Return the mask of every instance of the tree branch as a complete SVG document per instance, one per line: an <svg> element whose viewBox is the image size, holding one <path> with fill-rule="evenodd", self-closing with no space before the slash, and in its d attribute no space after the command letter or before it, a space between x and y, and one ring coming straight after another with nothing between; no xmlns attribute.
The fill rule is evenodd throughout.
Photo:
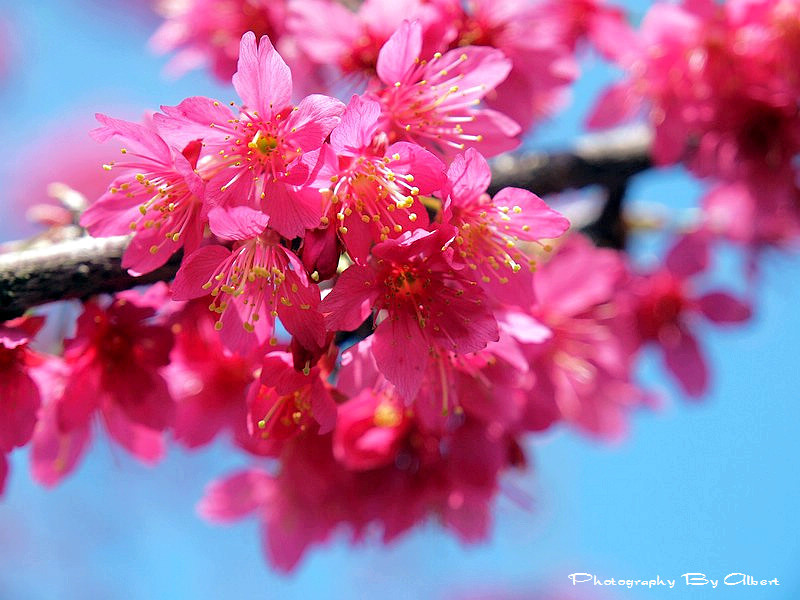
<svg viewBox="0 0 800 600"><path fill-rule="evenodd" d="M18 317L31 307L50 302L74 298L84 298L101 293L113 293L137 286L173 278L180 264L180 255L175 256L162 268L140 277L132 277L121 267L121 257L130 239L127 235L100 239L85 236L39 248L0 254L0 321ZM621 248L624 242L624 232L621 228L621 204L627 181L632 176L651 167L649 155L650 135L645 129L624 129L585 137L569 152L545 153L530 153L501 157L494 166L490 194L508 186L524 188L542 195L594 185L606 187L609 191L609 199L599 220L588 228L588 232L602 244Z"/></svg>

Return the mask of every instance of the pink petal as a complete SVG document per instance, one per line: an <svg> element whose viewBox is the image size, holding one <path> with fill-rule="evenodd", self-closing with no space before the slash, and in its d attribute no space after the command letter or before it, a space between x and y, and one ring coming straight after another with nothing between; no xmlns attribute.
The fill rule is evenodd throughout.
<svg viewBox="0 0 800 600"><path fill-rule="evenodd" d="M374 271L370 268L357 265L352 265L339 276L333 289L321 302L320 309L325 315L326 326L331 330L351 331L356 329L368 316L379 293L374 277Z"/></svg>
<svg viewBox="0 0 800 600"><path fill-rule="evenodd" d="M136 154L140 154L152 161L167 164L171 162L171 154L168 146L157 133L139 124L117 119L98 113L95 117L103 126L92 131L91 136L99 142L104 142L116 135L123 138L128 150Z"/></svg>
<svg viewBox="0 0 800 600"><path fill-rule="evenodd" d="M209 294L208 289L203 289L203 285L208 282L219 265L225 261L230 255L231 251L221 245L213 245L200 248L185 259L176 276L171 289L173 300L188 300Z"/></svg>
<svg viewBox="0 0 800 600"><path fill-rule="evenodd" d="M418 20L410 21L405 20L380 50L377 62L377 72L380 79L387 85L391 85L404 79L407 74L415 65L415 61L420 55L422 40L422 25Z"/></svg>
<svg viewBox="0 0 800 600"><path fill-rule="evenodd" d="M161 106L162 114L156 113L153 117L153 121L158 131L176 147L182 148L194 140L220 136L210 125L227 125L232 116L230 109L225 105L208 97L196 96L187 98L176 106Z"/></svg>
<svg viewBox="0 0 800 600"><path fill-rule="evenodd" d="M305 153L318 149L340 120L345 107L343 103L335 98L319 94L313 94L302 99L295 110L290 113L286 123L286 128L292 132L287 137L287 142L293 151L300 147Z"/></svg>
<svg viewBox="0 0 800 600"><path fill-rule="evenodd" d="M61 433L56 423L55 412L51 409L45 409L34 434L30 456L31 462L31 472L34 480L48 488L57 485L63 478L74 470L87 447L90 437L90 427L88 423L67 433Z"/></svg>
<svg viewBox="0 0 800 600"><path fill-rule="evenodd" d="M587 120L587 127L593 129L608 128L622 123L633 117L641 106L640 97L634 95L627 81L613 85L606 89L596 102L593 110Z"/></svg>
<svg viewBox="0 0 800 600"><path fill-rule="evenodd" d="M265 198L262 205L263 210L270 216L270 227L288 239L303 236L306 229L313 229L319 226L322 215L322 198L319 194L315 196L296 193L289 187L279 182L277 183L265 183ZM299 171L299 165L292 168Z"/></svg>
<svg viewBox="0 0 800 600"><path fill-rule="evenodd" d="M702 231L685 235L677 241L667 254L665 261L666 267L671 273L680 278L688 278L706 270L709 266L710 256L710 248L709 237Z"/></svg>
<svg viewBox="0 0 800 600"><path fill-rule="evenodd" d="M491 181L491 172L487 161L475 148L468 148L465 153L457 155L453 160L447 171L447 186L443 193L451 198L452 202L457 206L465 206L476 201L488 188Z"/></svg>
<svg viewBox="0 0 800 600"><path fill-rule="evenodd" d="M710 320L716 323L738 323L748 320L752 315L751 307L746 303L724 292L710 292L697 300L698 305L702 313Z"/></svg>
<svg viewBox="0 0 800 600"><path fill-rule="evenodd" d="M381 112L380 103L357 95L353 95L342 115L341 121L331 133L331 145L338 155L360 155L364 149L371 145L373 136L376 132L378 120Z"/></svg>
<svg viewBox="0 0 800 600"><path fill-rule="evenodd" d="M424 337L417 322L410 315L400 314L386 319L375 329L372 347L376 364L385 377L394 384L400 396L409 401L415 398L422 383L428 360L429 343Z"/></svg>
<svg viewBox="0 0 800 600"><path fill-rule="evenodd" d="M212 208L208 214L210 230L218 237L224 240L245 240L257 237L264 232L270 218L262 212L245 206L233 206L228 208L220 207Z"/></svg>
<svg viewBox="0 0 800 600"><path fill-rule="evenodd" d="M11 451L15 446L22 446L30 440L36 423L36 417L40 402L39 388L30 376L20 368L7 368L0 371L0 454Z"/></svg>
<svg viewBox="0 0 800 600"><path fill-rule="evenodd" d="M513 221L515 227L520 229L517 233L521 239L551 239L560 237L570 228L570 222L562 214L550 208L541 198L529 191L517 188L504 188L497 193L494 198L494 204L499 206L518 207L522 210L518 213L514 212L509 214ZM526 224L530 229L530 233L526 235L520 228Z"/></svg>
<svg viewBox="0 0 800 600"><path fill-rule="evenodd" d="M247 108L259 111L262 117L266 117L282 110L290 104L292 93L292 82L290 70L273 46L268 36L263 36L257 44L254 32L248 32L243 35L241 42L237 70L232 79L233 85Z"/></svg>
<svg viewBox="0 0 800 600"><path fill-rule="evenodd" d="M103 412L104 419L109 435L139 460L149 465L155 464L165 455L165 441L162 433L132 422L124 415L122 411L113 405L109 405Z"/></svg>
<svg viewBox="0 0 800 600"><path fill-rule="evenodd" d="M229 476L223 479L212 482L206 489L204 496L198 504L197 509L199 514L210 521L223 523L233 521L243 517L256 510L265 503L271 494L274 483L272 478L266 473L256 469L250 469Z"/></svg>
<svg viewBox="0 0 800 600"><path fill-rule="evenodd" d="M671 335L669 340L662 340L662 345L665 363L670 372L675 376L685 393L692 397L698 397L704 394L708 386L708 372L706 364L696 340L692 335L685 331L676 331L673 339Z"/></svg>

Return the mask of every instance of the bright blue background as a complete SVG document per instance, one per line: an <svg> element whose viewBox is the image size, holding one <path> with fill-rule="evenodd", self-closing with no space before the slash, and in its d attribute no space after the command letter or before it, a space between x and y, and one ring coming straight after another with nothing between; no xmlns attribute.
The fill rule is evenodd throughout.
<svg viewBox="0 0 800 600"><path fill-rule="evenodd" d="M193 455L175 448L159 468L146 469L99 437L79 471L52 492L35 486L27 473L27 453L19 450L12 457L12 474L0 510L0 600L79 598L176 599L329 597L436 598L498 597L533 598L544 590L565 589L561 598L768 598L792 600L800 597L800 489L796 467L800 452L797 357L800 352L800 262L794 257L766 255L755 320L737 331L701 330L714 373L714 389L701 404L683 401L652 358L644 360L641 381L674 397L662 411L632 414L630 437L620 445L608 446L562 429L529 441L534 471L506 479L535 498L532 512L502 497L496 505L496 523L490 543L466 549L431 523L389 548L373 544L353 549L342 540L312 552L291 578L272 573L261 556L257 523L253 519L230 527L210 526L195 516L193 508L207 482L248 462L222 443ZM102 111L134 117L142 111L198 94L234 96L199 72L174 83L159 77L165 59L153 57L144 45L156 22L140 10L132 16L121 2L44 0L13 4L1 1L0 15L11 16L16 32L14 69L0 90L0 130L2 138L0 240L21 237L5 217L15 211L7 195L8 183L47 166L48 157L70 149L47 144L47 135L58 123ZM779 588L680 588L673 590L569 588L567 574L579 571L625 579L677 578L684 572L703 572L716 579L740 570L759 578L779 578ZM576 108L537 132L538 144L563 145L579 132L578 120L611 71L591 58L575 94ZM701 188L675 170L641 176L633 182L629 199L692 204ZM40 161L15 162L22 147L38 144ZM729 260L715 274L736 281L735 260ZM639 258L647 258L649 244L636 244Z"/></svg>

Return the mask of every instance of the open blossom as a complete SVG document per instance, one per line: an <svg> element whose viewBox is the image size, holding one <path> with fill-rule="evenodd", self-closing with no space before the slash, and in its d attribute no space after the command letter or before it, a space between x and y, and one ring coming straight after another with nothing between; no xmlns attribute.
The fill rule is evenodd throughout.
<svg viewBox="0 0 800 600"><path fill-rule="evenodd" d="M359 264L366 263L372 245L419 227L424 228L428 225L428 215L418 198L419 194L426 195L439 189L444 179L444 166L438 158L418 145L400 141L389 145L385 134L379 131L380 104L354 95L342 116L342 122L332 131L330 144L323 147L317 179L320 183L311 185L307 193L321 193L326 209L322 222L330 228L334 228L351 258Z"/></svg>
<svg viewBox="0 0 800 600"><path fill-rule="evenodd" d="M208 312L205 301L200 300L189 304L179 313L179 317L172 327L175 334L175 344L170 357L170 363L165 372L170 391L176 402L174 430L176 440L192 449L208 443L221 431L228 429L239 444L248 442L246 398L248 389L255 378L255 373L260 361L253 355L231 353L224 348L218 332L214 328L214 313Z"/></svg>
<svg viewBox="0 0 800 600"><path fill-rule="evenodd" d="M497 339L497 325L485 295L477 285L451 266L442 248L452 239L447 227L442 227L433 233L422 230L408 232L396 240L388 240L374 247L370 263L364 266L353 265L341 274L333 290L322 302L321 309L326 314L326 323L331 329L354 330L375 310L380 320L374 334L373 352L379 369L398 389L402 397L413 400L419 388L430 358L440 356L444 353L465 354L483 349L489 341Z"/></svg>
<svg viewBox="0 0 800 600"><path fill-rule="evenodd" d="M288 440L306 431L322 434L329 433L337 422L337 407L328 386L324 380L325 373L318 366L308 367L303 371L294 370L292 355L286 351L271 352L264 357L260 379L251 386L247 401L249 434L258 441L258 451L263 454L278 455Z"/></svg>
<svg viewBox="0 0 800 600"><path fill-rule="evenodd" d="M693 320L701 316L717 324L731 324L743 322L750 318L751 310L747 304L725 292L713 291L700 295L694 290L691 280L707 269L709 264L709 240L704 231L684 236L672 247L665 260L664 266L649 275L638 277L631 286L636 304L637 328L643 342L656 343L662 351L665 365L687 395L697 397L705 393L708 385L708 368L692 329Z"/></svg>
<svg viewBox="0 0 800 600"><path fill-rule="evenodd" d="M218 223L218 236L235 241L232 249L219 245L205 246L186 258L176 276L172 291L174 300L185 300L211 295L209 309L217 315L215 327L221 334L223 342L231 351L250 352L255 345L262 345L273 338L276 317L280 318L284 326L307 348L322 346L325 333L321 315L317 310L320 300L319 288L309 279L301 262L289 249L280 244L279 236L265 227L267 218L263 213L244 207L237 207L221 213Z"/></svg>
<svg viewBox="0 0 800 600"><path fill-rule="evenodd" d="M189 144L182 151L172 146L155 131L145 126L100 115L96 116L102 126L91 133L101 143L114 136L120 137L126 146L122 151L123 159L113 165L124 173L115 178L107 192L86 210L81 217L81 223L93 236L107 236L134 233L134 237L124 255L122 265L135 274L147 273L164 264L172 254L183 248L188 252L194 251L202 241L206 211L203 207L204 183L195 171L199 143Z"/></svg>
<svg viewBox="0 0 800 600"><path fill-rule="evenodd" d="M520 344L528 360L532 378L523 423L527 430L542 430L562 419L595 434L618 437L625 431L627 411L643 401L643 394L632 383L632 368L636 350L635 325L624 290L627 273L621 258L614 250L596 248L579 235L572 235L562 246L537 272L536 284L537 302L526 310L512 309L499 317L502 329Z"/></svg>
<svg viewBox="0 0 800 600"><path fill-rule="evenodd" d="M228 81L236 69L241 37L250 30L258 37L265 35L276 41L283 35L288 8L286 0L160 0L158 9L164 14L166 20L152 37L150 43L159 52L179 51L167 67L172 74L180 75L189 70L208 64L214 74L223 81Z"/></svg>
<svg viewBox="0 0 800 600"><path fill-rule="evenodd" d="M155 286L144 297L132 291L118 294L112 303L105 307L95 301L87 302L77 324L75 336L65 342L64 361L69 370L65 378L63 393L55 401L57 431L64 434L75 432L88 436L88 428L95 413L100 415L111 437L144 462L156 462L164 451L162 433L172 422L174 405L161 369L168 364L174 336L169 328L156 322L156 306L163 304L166 298L165 286Z"/></svg>
<svg viewBox="0 0 800 600"><path fill-rule="evenodd" d="M491 199L486 192L492 176L487 162L475 149L468 149L465 154L456 156L448 170L447 183L444 189L443 220L458 228L458 233L455 239L456 259L469 267L469 274L483 287L488 296L510 304L530 302L534 262L520 247L521 243L558 238L569 228L569 221L559 213L551 209L535 194L518 188L504 188Z"/></svg>
<svg viewBox="0 0 800 600"><path fill-rule="evenodd" d="M292 79L290 70L266 36L257 43L253 32L242 36L237 73L233 77L233 84L243 103L237 115L217 101L201 97L188 98L175 107L162 107L163 113L154 116L158 129L186 141L201 139L212 163L205 199L211 208L209 215L210 229L217 234L219 215L232 207L243 206L262 210L269 218L270 227L286 238L302 236L305 230L319 226L322 213L319 198L307 201L296 193L297 187L306 183L311 169L302 159L304 154L317 150L337 123L344 107L340 101L323 95L306 96L297 106L291 105Z"/></svg>
<svg viewBox="0 0 800 600"><path fill-rule="evenodd" d="M404 140L414 142L444 157L449 157L468 147L474 147L487 157L515 148L519 144L518 135L521 131L518 124L497 111L478 107L482 99L506 78L511 68L511 62L498 50L486 47L470 46L435 54L428 58L422 54L422 29L419 21L404 21L398 29L381 49L377 64L378 77L385 87L375 92L383 107L383 126L391 141Z"/></svg>

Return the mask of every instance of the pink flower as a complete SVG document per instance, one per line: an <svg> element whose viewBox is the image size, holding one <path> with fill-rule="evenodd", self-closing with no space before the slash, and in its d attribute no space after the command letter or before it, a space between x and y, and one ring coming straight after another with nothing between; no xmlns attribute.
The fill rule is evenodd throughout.
<svg viewBox="0 0 800 600"><path fill-rule="evenodd" d="M487 298L477 286L446 259L443 248L450 240L447 228L441 228L432 233L420 230L405 234L396 240L388 240L374 247L371 262L365 266L353 265L340 276L333 290L322 302L321 309L326 314L326 323L330 329L352 330L359 326L374 309L382 319L375 330L373 349L378 368L398 389L403 398L414 399L431 356L441 356L446 353L463 354L482 350L490 340L498 339L497 323L487 305ZM385 318L380 314L386 310Z"/></svg>
<svg viewBox="0 0 800 600"><path fill-rule="evenodd" d="M410 423L405 414L405 408L393 395L379 394L365 388L361 393L339 407L338 417L333 439L333 454L347 468L353 470L368 470L392 464L409 429Z"/></svg>
<svg viewBox="0 0 800 600"><path fill-rule="evenodd" d="M206 190L206 201L213 209L209 212L210 229L219 236L220 214L233 207L242 206L263 210L269 217L269 226L287 238L302 236L306 229L319 226L322 214L320 200L306 201L296 194L296 187L306 183L311 169L301 159L304 154L318 149L336 124L344 107L338 100L322 95L307 96L296 106L291 105L292 79L290 70L265 35L257 45L255 35L251 31L242 37L237 73L233 77L233 85L244 102L237 116L217 101L201 97L188 98L176 107L162 107L164 114L156 114L155 121L162 132L187 142L199 138L203 140L204 149L213 160Z"/></svg>
<svg viewBox="0 0 800 600"><path fill-rule="evenodd" d="M631 73L630 79L613 86L600 101L589 123L595 126L607 126L635 113L642 103L649 105L649 118L655 129L653 156L657 163L666 164L684 160L695 174L734 180L743 179L756 185L769 184L779 179L786 183L793 183L793 160L800 151L800 119L797 108L797 98L800 93L795 66L790 58L799 46L796 21L797 2L763 2L735 1L721 4L708 0L686 0L681 6L657 2L643 20L638 43L618 59Z"/></svg>
<svg viewBox="0 0 800 600"><path fill-rule="evenodd" d="M717 324L734 324L749 320L752 311L746 303L722 291L712 291L697 297L690 280L707 269L709 262L709 238L704 232L684 236L675 244L666 257L664 266L649 275L638 278L631 287L636 299L636 314L639 334L644 342L655 342L662 351L665 365L687 395L697 397L705 393L708 385L708 370L698 342L691 331L693 319L700 315Z"/></svg>
<svg viewBox="0 0 800 600"><path fill-rule="evenodd" d="M127 146L121 150L125 159L115 164L125 172L113 181L108 191L83 213L80 223L94 236L107 236L134 233L134 237L124 255L122 265L134 274L146 273L163 265L173 253L184 247L187 252L193 252L201 243L206 220L201 198L204 194L204 184L195 170L197 159L191 155L197 150L198 143L188 145L182 152L171 146L156 132L144 126L98 114L97 118L103 126L93 131L92 135L101 142L118 135Z"/></svg>
<svg viewBox="0 0 800 600"><path fill-rule="evenodd" d="M532 278L535 262L519 248L520 243L533 242L560 237L569 227L569 220L550 208L536 194L517 188L504 188L492 199L486 193L492 175L487 162L475 149L468 149L465 154L456 156L447 172L448 180L444 190L443 220L458 229L455 246L457 260L469 266L468 274L483 287L489 297L507 303L524 305L530 303Z"/></svg>
<svg viewBox="0 0 800 600"><path fill-rule="evenodd" d="M172 75L180 75L189 70L208 64L215 76L224 81L228 81L236 69L241 37L248 31L254 32L256 36L267 36L276 41L284 34L287 9L286 0L165 0L159 4L166 20L155 33L150 41L153 48L162 53L178 50L177 54L170 62L167 68Z"/></svg>
<svg viewBox="0 0 800 600"><path fill-rule="evenodd" d="M263 344L272 339L276 317L280 318L285 327L306 347L311 348L322 345L325 333L321 314L317 310L320 300L319 289L308 277L298 258L288 249L281 245L277 234L264 228L267 217L262 213L243 207L237 207L228 211L221 212L217 227L218 235L235 241L232 250L220 245L205 246L186 258L178 272L172 289L174 300L186 300L211 294L209 309L218 315L215 327L221 334L223 343L231 350L246 353L256 344Z"/></svg>
<svg viewBox="0 0 800 600"><path fill-rule="evenodd" d="M0 455L10 452L16 447L25 445L32 437L40 402L40 394L38 386L29 373L30 369L41 364L44 359L28 348L28 344L45 323L43 317L24 317L0 324Z"/></svg>
<svg viewBox="0 0 800 600"><path fill-rule="evenodd" d="M286 352L271 352L264 357L260 379L251 386L247 401L248 411L248 425L251 436L264 442L259 446L263 454L278 455L287 441L305 431L314 431L320 434L328 433L334 428L337 418L337 408L319 367L308 368L304 371L294 370L292 355Z"/></svg>
<svg viewBox="0 0 800 600"><path fill-rule="evenodd" d="M161 371L169 362L169 356L173 343L173 335L168 328L155 322L156 307L165 301L165 287L158 286L144 297L132 292L121 293L105 308L94 301L87 302L78 321L75 337L65 342L64 361L69 369L62 395L58 398L56 407L58 431L67 434L86 429L95 413L99 412L111 436L144 462L154 462L163 454L163 441L160 434L172 423L174 405Z"/></svg>
<svg viewBox="0 0 800 600"><path fill-rule="evenodd" d="M476 0L468 4L468 12L463 12L460 3L453 18L459 23L458 37L453 46L488 46L499 50L513 63L508 78L487 94L486 104L519 123L525 131L536 121L552 113L563 104L569 86L578 74L577 64L572 55L572 50L562 33L563 23L558 10L546 3L510 2L503 0Z"/></svg>
<svg viewBox="0 0 800 600"><path fill-rule="evenodd" d="M420 194L428 195L440 188L444 178L444 166L439 159L419 146L405 142L388 145L386 136L378 131L380 104L354 95L343 114L341 123L331 132L331 144L323 146L322 157L323 165L319 168L318 183L310 186L308 193L322 193L326 215L322 220L323 224L334 227L352 259L361 265L366 263L372 245L418 227L425 228L428 224L427 212L417 198Z"/></svg>
<svg viewBox="0 0 800 600"><path fill-rule="evenodd" d="M258 362L254 356L235 354L226 351L214 326L214 321L204 302L200 300L186 305L173 327L176 342L170 357L170 364L165 372L171 394L176 401L174 431L177 441L192 449L208 443L223 429L229 429L239 443L245 443L249 440L246 399L248 389L254 380Z"/></svg>
<svg viewBox="0 0 800 600"><path fill-rule="evenodd" d="M628 276L621 258L615 251L595 248L589 241L573 234L549 261L542 264L536 275L537 303L524 312L513 309L500 318L501 328L522 346L528 359L532 375L523 425L530 430L544 429L563 419L591 433L619 438L624 432L627 411L642 401L643 395L631 382L636 343L634 338L635 324L623 288Z"/></svg>
<svg viewBox="0 0 800 600"><path fill-rule="evenodd" d="M471 46L435 54L429 59L422 55L422 27L419 21L405 21L380 50L377 65L377 74L385 88L375 92L383 107L383 126L392 141L404 140L417 143L444 157L450 157L468 147L474 147L487 157L515 148L518 144L519 125L504 115L490 109L476 108L482 99L506 78L511 68L511 62L498 50L492 48Z"/></svg>

